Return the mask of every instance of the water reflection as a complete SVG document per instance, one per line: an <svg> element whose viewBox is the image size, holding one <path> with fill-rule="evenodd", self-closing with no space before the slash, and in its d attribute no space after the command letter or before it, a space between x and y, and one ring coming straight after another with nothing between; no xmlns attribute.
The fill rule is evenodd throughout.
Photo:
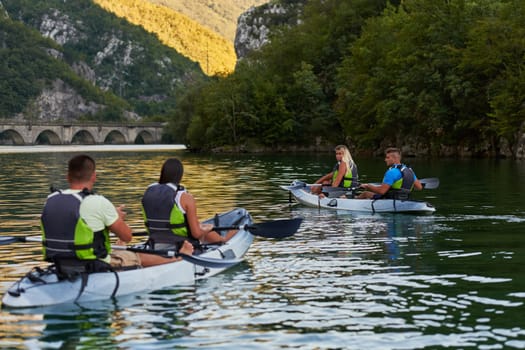
<svg viewBox="0 0 525 350"><path fill-rule="evenodd" d="M55 309L36 309L26 313L0 310L0 348L23 348L97 347L106 348L250 348L352 349L475 348L525 348L525 325L524 321L525 283L521 273L525 258L525 247L522 243L525 219L525 202L512 191L502 191L492 171L501 179L518 178L524 168L518 165L495 169L495 164L444 161L442 166L418 160L417 169L428 169L424 177L440 176L442 189L418 194L439 208L435 215L426 216L377 214L363 215L290 205L287 193L277 187L297 179L309 181L332 165L331 155L324 163L324 156L198 155L175 151L157 152L95 153L99 168L97 190L115 202L127 204L128 218L137 232L143 229L139 200L146 186L157 180L160 166L167 157L180 156L186 169L183 183L198 200L200 217L205 218L233 207L247 207L256 222L300 216L305 218L298 234L283 240L256 238L244 263L215 277L200 281L191 287L175 287L97 304L77 305ZM41 154L37 155L0 155L5 171L0 171L0 225L3 235L38 234L38 216L50 184L65 187L65 165L71 154ZM40 246L34 242L0 247L0 292L6 291L8 285L40 262ZM359 161L360 170L371 180L385 169L382 160ZM464 191L465 178L471 186Z"/></svg>

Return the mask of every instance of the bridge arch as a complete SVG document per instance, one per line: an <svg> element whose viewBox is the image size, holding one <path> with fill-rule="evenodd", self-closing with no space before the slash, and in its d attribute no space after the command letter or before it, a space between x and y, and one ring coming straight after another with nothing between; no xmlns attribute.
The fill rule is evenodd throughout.
<svg viewBox="0 0 525 350"><path fill-rule="evenodd" d="M141 144L149 144L160 143L162 140L162 131L166 124L155 122L147 122L141 123L137 122L123 123L79 122L70 123L58 122L47 122L39 121L23 122L11 120L0 120L0 144L17 145L50 144L54 145L57 144L126 144L130 143Z"/></svg>
<svg viewBox="0 0 525 350"><path fill-rule="evenodd" d="M96 144L96 141L94 137L88 130L83 129L78 131L73 135L73 136L71 140L71 144Z"/></svg>
<svg viewBox="0 0 525 350"><path fill-rule="evenodd" d="M35 140L34 140L33 144L40 145L58 145L62 144L61 139L58 134L51 130L47 129L39 133Z"/></svg>
<svg viewBox="0 0 525 350"><path fill-rule="evenodd" d="M24 145L25 143L24 139L20 133L15 130L11 129L9 129L2 132L0 132L0 144L7 145Z"/></svg>
<svg viewBox="0 0 525 350"><path fill-rule="evenodd" d="M116 130L111 130L106 136L103 143L106 144L127 144L125 136L120 132L121 131Z"/></svg>
<svg viewBox="0 0 525 350"><path fill-rule="evenodd" d="M134 141L135 144L152 144L154 143L154 139L153 135L149 132L145 130L143 130L139 132Z"/></svg>

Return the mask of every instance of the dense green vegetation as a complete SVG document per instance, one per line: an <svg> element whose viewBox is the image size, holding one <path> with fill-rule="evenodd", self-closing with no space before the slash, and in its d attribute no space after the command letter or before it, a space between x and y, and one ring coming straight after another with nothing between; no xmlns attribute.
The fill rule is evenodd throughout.
<svg viewBox="0 0 525 350"><path fill-rule="evenodd" d="M87 99L94 102L110 106L109 110L96 117L104 119L117 119L107 112L113 110L121 111L129 106L126 102L96 88L88 82L78 77L66 63L55 59L47 53L53 51L59 54L63 52L61 48L49 39L45 39L37 32L19 23L11 21L5 18L0 18L0 90L2 94L0 101L0 117L6 117L18 113L24 112L30 102L40 94L42 90L50 85L53 80L60 79L72 86Z"/></svg>
<svg viewBox="0 0 525 350"><path fill-rule="evenodd" d="M239 63L234 74L215 79L188 92L172 120L173 133L195 148L208 149L224 145L265 146L313 145L320 136L329 143L346 142L358 148L375 150L388 144L410 144L427 153L439 154L444 147L470 147L480 153L497 153L502 146L514 153L525 117L525 55L525 3L521 0L406 0L399 2L376 0L311 0L305 6L301 25L274 29L270 44Z"/></svg>
<svg viewBox="0 0 525 350"><path fill-rule="evenodd" d="M122 118L124 108L142 115L158 119L170 113L176 104L179 89L184 90L186 85L202 79L204 75L196 63L189 60L172 49L161 44L156 36L107 12L89 0L64 1L56 0L41 1L27 0L3 0L2 4L9 17L0 20L0 36L1 74L0 91L3 97L0 103L0 117L7 118L28 108L28 103L41 93L43 87L49 85L57 78L63 79L81 95L89 100L109 106L102 115L85 117L105 120ZM70 68L79 63L87 65L94 75L95 85L80 77ZM57 38L61 38L63 43L42 38L38 31L52 31ZM55 50L60 56L50 54L48 48ZM42 29L51 22L56 27Z"/></svg>

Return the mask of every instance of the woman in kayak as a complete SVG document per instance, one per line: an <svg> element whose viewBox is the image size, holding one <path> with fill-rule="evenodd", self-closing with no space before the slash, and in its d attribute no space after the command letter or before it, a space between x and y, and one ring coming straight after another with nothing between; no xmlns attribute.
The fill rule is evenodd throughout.
<svg viewBox="0 0 525 350"><path fill-rule="evenodd" d="M147 188L142 199L142 206L145 222L150 238L150 242L155 249L171 249L178 246L183 242L188 241L195 244L202 243L212 244L217 243L222 244L229 240L238 230L231 230L224 236L213 230L213 224L201 224L198 219L196 202L193 196L186 191L180 184L184 172L182 163L177 158L169 158L163 165L158 183L154 183Z"/></svg>
<svg viewBox="0 0 525 350"><path fill-rule="evenodd" d="M333 167L332 171L318 179L315 183L321 185L321 186L312 186L312 193L318 194L323 196L322 191L323 186L340 187L349 188L358 186L358 173L357 166L355 163L347 146L343 145L339 145L335 147L335 154L337 162Z"/></svg>

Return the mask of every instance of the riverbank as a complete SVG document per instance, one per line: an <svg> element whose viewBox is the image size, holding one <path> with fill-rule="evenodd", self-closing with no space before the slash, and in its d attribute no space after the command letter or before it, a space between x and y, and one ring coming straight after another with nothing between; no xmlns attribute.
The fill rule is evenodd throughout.
<svg viewBox="0 0 525 350"><path fill-rule="evenodd" d="M186 146L179 144L149 144L145 145L134 144L130 145L47 145L25 146L0 146L0 153L40 153L63 152L89 152L120 151L159 151L182 150L186 150Z"/></svg>

